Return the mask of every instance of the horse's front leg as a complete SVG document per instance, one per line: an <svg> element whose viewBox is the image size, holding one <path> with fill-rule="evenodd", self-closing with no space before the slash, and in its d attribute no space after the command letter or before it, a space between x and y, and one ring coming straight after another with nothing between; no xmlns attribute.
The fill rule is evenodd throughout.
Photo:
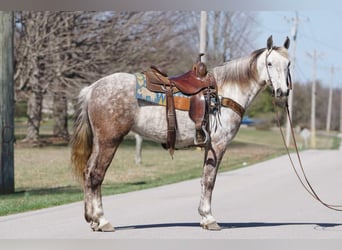
<svg viewBox="0 0 342 250"><path fill-rule="evenodd" d="M208 147L205 152L205 156L202 175L201 184L202 189L201 192L201 198L198 210L200 215L202 216L201 225L204 229L213 230L219 230L221 229L212 214L211 207L212 194L214 187L219 164L223 155L223 151L215 150L211 147Z"/></svg>

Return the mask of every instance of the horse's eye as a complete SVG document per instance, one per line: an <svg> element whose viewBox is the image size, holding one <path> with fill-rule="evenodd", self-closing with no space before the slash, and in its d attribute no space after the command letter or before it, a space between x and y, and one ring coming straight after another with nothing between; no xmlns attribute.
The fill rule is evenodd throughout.
<svg viewBox="0 0 342 250"><path fill-rule="evenodd" d="M272 63L270 62L268 62L267 65L268 67L272 67Z"/></svg>

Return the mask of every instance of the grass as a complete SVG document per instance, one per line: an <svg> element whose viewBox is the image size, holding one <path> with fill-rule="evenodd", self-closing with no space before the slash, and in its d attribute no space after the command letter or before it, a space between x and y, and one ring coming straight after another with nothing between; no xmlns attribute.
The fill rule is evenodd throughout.
<svg viewBox="0 0 342 250"><path fill-rule="evenodd" d="M83 199L83 194L81 188L72 175L69 162L70 156L69 148L65 145L61 144L43 147L28 148L18 144L15 148L15 194L0 195L0 216L79 201ZM134 161L135 143L133 137L128 137L119 148L114 160L107 172L102 189L103 195L109 195L143 189L200 177L202 168L203 152L195 148L176 150L173 161L166 150L163 150L159 144L147 141L143 141L143 161L141 165L136 165ZM256 130L252 128L242 128L225 155L220 166L220 171L228 171L272 158L285 153L279 131L270 131ZM322 148L331 148L338 145L335 136L320 134L317 139L317 145L322 145Z"/></svg>

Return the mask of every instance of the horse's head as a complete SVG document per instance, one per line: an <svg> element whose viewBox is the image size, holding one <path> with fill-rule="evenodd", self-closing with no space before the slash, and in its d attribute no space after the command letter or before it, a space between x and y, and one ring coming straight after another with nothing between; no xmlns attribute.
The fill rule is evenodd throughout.
<svg viewBox="0 0 342 250"><path fill-rule="evenodd" d="M289 68L290 66L290 62L288 54L288 50L290 42L289 38L286 38L283 47L274 47L273 44L272 36L270 36L267 41L267 47L265 51L262 55L258 60L258 70L260 78L272 87L273 95L278 98L283 97L287 97L292 86L290 72Z"/></svg>

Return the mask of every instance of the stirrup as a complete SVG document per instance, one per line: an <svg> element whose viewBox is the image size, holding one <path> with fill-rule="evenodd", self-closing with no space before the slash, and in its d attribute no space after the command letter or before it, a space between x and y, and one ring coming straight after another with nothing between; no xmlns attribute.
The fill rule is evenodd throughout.
<svg viewBox="0 0 342 250"><path fill-rule="evenodd" d="M206 130L205 126L203 125L202 124L201 130L196 130L195 133L194 140L194 144L200 146L198 145L203 145L207 143L209 140L209 134ZM198 136L202 131L204 134L204 140L202 140L203 138L202 134L200 139L200 136ZM198 140L199 139L201 140Z"/></svg>

